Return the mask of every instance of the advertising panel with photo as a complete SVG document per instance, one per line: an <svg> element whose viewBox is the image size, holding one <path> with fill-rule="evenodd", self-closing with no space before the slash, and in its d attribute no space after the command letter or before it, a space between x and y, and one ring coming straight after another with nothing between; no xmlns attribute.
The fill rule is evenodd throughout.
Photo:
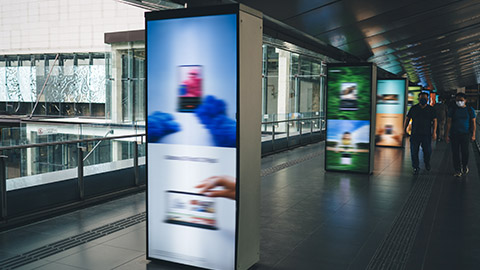
<svg viewBox="0 0 480 270"><path fill-rule="evenodd" d="M327 102L328 119L359 120L370 120L371 106L371 92L372 88L371 81L372 66L341 66L339 67L331 67L328 71L328 90L327 94L328 104Z"/></svg>
<svg viewBox="0 0 480 270"><path fill-rule="evenodd" d="M368 168L369 164L370 134L370 121L364 120L327 120L326 160L326 166L331 170L337 170L359 172L365 172Z"/></svg>
<svg viewBox="0 0 480 270"><path fill-rule="evenodd" d="M368 173L370 169L371 129L372 97L372 65L360 65L354 66L329 64L328 68L327 85L327 134L325 168L326 170L347 171ZM385 97L385 102L395 102L395 97Z"/></svg>
<svg viewBox="0 0 480 270"><path fill-rule="evenodd" d="M147 176L148 240L147 254L149 258L158 259L210 269L235 269L237 146L237 13L202 16L194 16L179 18L147 18Z"/></svg>
<svg viewBox="0 0 480 270"><path fill-rule="evenodd" d="M386 79L384 80L378 80L377 85L377 104L376 127L376 138L375 136L376 145L382 146L403 147L403 130L405 110L406 79Z"/></svg>
<svg viewBox="0 0 480 270"><path fill-rule="evenodd" d="M421 92L422 88L421 86L408 86L408 96L407 107L407 111L414 105L418 103L418 93Z"/></svg>

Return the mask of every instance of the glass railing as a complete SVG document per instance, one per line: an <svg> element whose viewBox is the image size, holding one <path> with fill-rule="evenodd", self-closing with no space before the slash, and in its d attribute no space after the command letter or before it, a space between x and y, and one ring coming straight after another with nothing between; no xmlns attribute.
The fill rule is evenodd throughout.
<svg viewBox="0 0 480 270"><path fill-rule="evenodd" d="M315 133L321 132L325 130L325 121L320 117L313 117L309 118L305 118L284 120L267 122L262 122L262 142L269 141L273 141L284 138L288 139L295 136L302 135L312 135Z"/></svg>
<svg viewBox="0 0 480 270"><path fill-rule="evenodd" d="M50 172L66 170L77 166L76 155L78 147L77 143L68 143L74 141L86 141L80 145L85 148L85 165L91 165L111 162L129 158L133 158L134 151L132 145L137 135L146 133L144 123L140 123L136 125L124 124L112 124L104 120L82 119L75 118L65 123L65 119L57 120L53 119L30 121L21 121L21 128L1 128L2 141L0 147L4 148L4 155L8 156L7 174L9 178L25 177ZM31 148L15 147L15 146L31 145ZM107 138L118 138L111 140ZM40 145L35 147L32 145Z"/></svg>
<svg viewBox="0 0 480 270"><path fill-rule="evenodd" d="M139 167L145 164L145 133L140 134L112 135L107 137L87 138L59 141L36 142L32 144L20 144L0 147L0 194L2 209L0 217L4 219L8 218L7 208L3 206L8 204L7 199L14 195L7 195L23 189L30 189L41 186L43 191L55 188L50 184L57 183L65 183L74 181L78 184L63 187L62 193L78 193L78 198L81 202L85 197L92 198L91 194L96 194L97 190L90 190L85 186L84 178L119 171L133 169L134 180L132 182L134 187L144 183L144 179L140 179ZM129 178L129 175L122 174L122 178ZM127 180L118 178L119 182ZM45 196L40 192L39 196Z"/></svg>
<svg viewBox="0 0 480 270"><path fill-rule="evenodd" d="M112 124L109 120L73 118L66 123L64 119L22 120L20 128L7 128L1 129L2 140L0 146L3 150L7 162L6 171L8 179L27 177L77 168L77 154L79 145L85 149L84 160L84 166L96 165L124 160L133 159L135 153L133 142L137 140L137 134L145 134L145 122L138 122L134 125L128 124ZM293 146L298 143L294 138L299 136L306 140L301 143L318 141L317 135L322 133L325 128L323 117L319 112L301 113L269 116L268 119L282 119L271 121L262 121L261 143L271 141L272 147L278 150L282 148L278 146L284 138L288 147ZM139 157L144 157L144 148L140 147ZM14 147L29 145L29 147Z"/></svg>

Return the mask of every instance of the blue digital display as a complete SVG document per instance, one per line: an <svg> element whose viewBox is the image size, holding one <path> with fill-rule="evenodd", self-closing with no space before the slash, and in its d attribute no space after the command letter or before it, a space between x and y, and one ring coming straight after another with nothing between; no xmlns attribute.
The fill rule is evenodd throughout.
<svg viewBox="0 0 480 270"><path fill-rule="evenodd" d="M237 142L237 42L237 14L229 14L147 20L147 163L148 185L147 189L148 219L148 257L211 269L235 269Z"/></svg>

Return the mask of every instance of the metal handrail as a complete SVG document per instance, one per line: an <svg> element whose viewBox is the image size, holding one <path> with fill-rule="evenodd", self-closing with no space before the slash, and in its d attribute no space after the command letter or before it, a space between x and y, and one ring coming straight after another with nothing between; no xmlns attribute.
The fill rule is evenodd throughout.
<svg viewBox="0 0 480 270"><path fill-rule="evenodd" d="M68 122L69 118L61 117L57 117L66 120L64 121L58 121L46 119L39 120L37 119L32 119L22 118L21 121L23 123L30 123L42 124L65 125L79 125L98 126L102 126L117 127L124 128L137 126L138 127L145 127L145 124L141 124L135 123L136 124L122 123L108 123L110 122L103 123L99 123L84 121ZM74 117L72 118L87 119L85 120L92 119L102 119L103 121L103 118L99 117L100 118L88 117ZM56 118L52 116L51 118Z"/></svg>
<svg viewBox="0 0 480 270"><path fill-rule="evenodd" d="M81 143L85 142L100 141L116 139L130 138L135 137L146 136L146 133L141 133L143 134L124 135L108 137L94 138L85 139L73 140L64 141L52 142L41 143L31 144L25 144L21 145L11 146L0 147L0 151L10 150L17 149L23 149L37 147L50 146L68 144Z"/></svg>
<svg viewBox="0 0 480 270"><path fill-rule="evenodd" d="M323 118L319 116L320 117L303 118L292 119L282 120L275 121L261 122L262 125L267 124L274 124L287 122L300 121L317 120L319 120L326 121L320 118Z"/></svg>
<svg viewBox="0 0 480 270"><path fill-rule="evenodd" d="M87 159L95 150L100 144L103 141L98 141L97 143L84 158L83 161L87 160ZM108 130L104 137L105 139L109 134L113 134L113 130Z"/></svg>

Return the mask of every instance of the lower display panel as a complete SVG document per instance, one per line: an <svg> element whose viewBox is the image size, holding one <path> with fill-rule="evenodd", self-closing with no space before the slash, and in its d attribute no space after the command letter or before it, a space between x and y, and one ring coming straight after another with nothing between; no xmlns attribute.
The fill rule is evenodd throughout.
<svg viewBox="0 0 480 270"><path fill-rule="evenodd" d="M362 120L327 120L327 127L326 152L326 160L325 165L327 170L345 171L349 171L365 173L369 172L370 140L370 121Z"/></svg>
<svg viewBox="0 0 480 270"><path fill-rule="evenodd" d="M213 269L234 269L235 253L236 200L224 197L210 197L204 192L207 183L214 178L235 180L236 170L236 148L184 145L160 144L148 143L149 160L148 219L149 233L148 255L152 258L192 265ZM210 192L222 191L223 187L213 187Z"/></svg>

